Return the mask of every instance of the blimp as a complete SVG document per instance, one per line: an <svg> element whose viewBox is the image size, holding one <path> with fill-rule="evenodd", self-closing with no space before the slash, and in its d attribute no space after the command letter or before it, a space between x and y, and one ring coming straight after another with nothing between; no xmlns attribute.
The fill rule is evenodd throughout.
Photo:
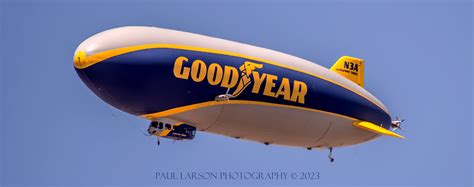
<svg viewBox="0 0 474 187"><path fill-rule="evenodd" d="M104 31L94 35L82 42L77 48L74 54L74 68L80 78L93 93L110 105L129 114L149 120L148 134L161 138L167 138L175 140L192 140L198 131L202 131L266 144L300 147L310 150L316 148L330 150L329 159L333 162L332 149L358 144L373 140L383 135L402 138L395 130L400 128L401 120L392 118L386 106L378 99L364 88L364 60L348 56L342 56L329 69L307 60L277 51L217 38L186 32L147 26L127 26Z"/></svg>

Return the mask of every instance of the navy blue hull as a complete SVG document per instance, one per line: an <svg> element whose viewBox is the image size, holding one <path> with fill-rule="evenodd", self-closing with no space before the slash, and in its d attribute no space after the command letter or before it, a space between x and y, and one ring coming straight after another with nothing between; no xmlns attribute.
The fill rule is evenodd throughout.
<svg viewBox="0 0 474 187"><path fill-rule="evenodd" d="M253 82L235 99L281 104L325 111L350 117L376 124L381 124L388 129L391 123L391 118L385 111L365 98L347 89L333 83L317 77L296 71L259 61L233 56L188 50L163 48L153 48L127 53L110 58L86 68L76 70L83 82L97 95L104 101L117 108L133 115L144 115L204 102L213 101L217 95L226 93L227 89L218 85L211 85L207 81L197 82L178 78L172 73L177 57L184 56L190 60L184 66L190 67L192 62L198 59L203 61L208 67L212 63L218 63L221 67L228 66L238 68L246 61L264 65L257 70L260 74L264 73L274 75L279 78L273 82L277 85L280 85L284 77L290 79L290 85L294 86L293 80L304 82L307 86L307 92L304 97L304 102L295 102L281 97L270 97L262 94L263 86L258 94L252 92Z"/></svg>

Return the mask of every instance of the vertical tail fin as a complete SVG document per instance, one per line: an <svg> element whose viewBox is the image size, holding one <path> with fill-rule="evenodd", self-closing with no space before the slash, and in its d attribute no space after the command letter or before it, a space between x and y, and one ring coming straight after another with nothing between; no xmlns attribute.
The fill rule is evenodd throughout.
<svg viewBox="0 0 474 187"><path fill-rule="evenodd" d="M341 75L357 84L362 87L364 87L364 60L353 57L347 56L343 56L329 69Z"/></svg>

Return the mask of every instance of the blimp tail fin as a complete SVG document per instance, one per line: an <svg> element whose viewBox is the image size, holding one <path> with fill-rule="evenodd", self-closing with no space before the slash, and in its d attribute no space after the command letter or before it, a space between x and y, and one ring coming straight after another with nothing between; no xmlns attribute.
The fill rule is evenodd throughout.
<svg viewBox="0 0 474 187"><path fill-rule="evenodd" d="M394 132L389 130L382 127L369 122L363 121L355 121L354 123L353 121L353 126L366 130L381 134L403 139L404 137Z"/></svg>
<svg viewBox="0 0 474 187"><path fill-rule="evenodd" d="M362 59L357 58L348 56L343 56L329 69L341 75L357 84L362 87L364 87L364 60Z"/></svg>

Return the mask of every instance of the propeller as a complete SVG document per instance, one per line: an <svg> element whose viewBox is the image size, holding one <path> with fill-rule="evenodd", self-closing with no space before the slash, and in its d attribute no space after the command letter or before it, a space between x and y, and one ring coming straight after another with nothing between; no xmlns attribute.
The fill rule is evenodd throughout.
<svg viewBox="0 0 474 187"><path fill-rule="evenodd" d="M405 120L406 119L401 119L401 121L399 117L396 117L396 119L392 121L392 125L391 126L393 130L394 131L398 129L403 130L401 126L401 122L402 124Z"/></svg>

